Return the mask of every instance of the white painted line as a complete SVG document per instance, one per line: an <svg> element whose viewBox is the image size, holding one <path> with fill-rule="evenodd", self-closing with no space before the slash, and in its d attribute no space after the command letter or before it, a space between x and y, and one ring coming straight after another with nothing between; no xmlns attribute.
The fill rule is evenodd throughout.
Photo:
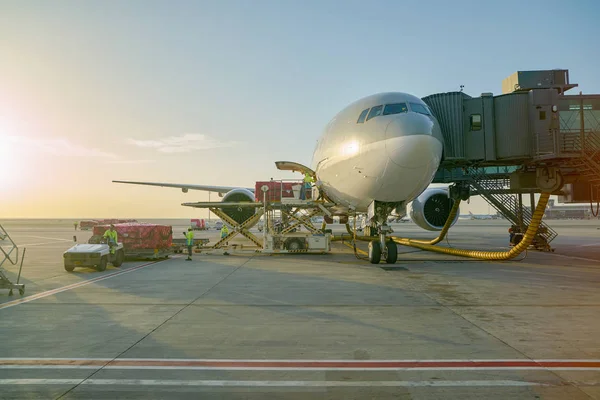
<svg viewBox="0 0 600 400"><path fill-rule="evenodd" d="M494 367L204 367L172 366L129 366L109 365L105 366L93 365L0 365L0 370L5 369L11 370L14 369L53 369L57 370L68 369L139 370L176 370L199 371L356 371L360 372L369 371L471 371L519 371L523 370L536 371L545 371L549 370L560 371L600 371L600 367L500 367L502 366Z"/></svg>
<svg viewBox="0 0 600 400"><path fill-rule="evenodd" d="M550 256L560 257L564 258L575 259L579 260L588 261L592 262L597 263L600 261L599 259L594 259L581 257L575 256L566 255L553 253L543 253L541 252L537 254L540 254Z"/></svg>
<svg viewBox="0 0 600 400"><path fill-rule="evenodd" d="M598 243L594 243L582 245L578 246L580 247L587 247L596 246L600 246L600 242L596 242Z"/></svg>
<svg viewBox="0 0 600 400"><path fill-rule="evenodd" d="M346 359L234 359L230 358L226 359L202 359L180 358L111 358L69 357L0 357L0 363L7 361L37 361L41 363L50 361L59 362L89 361L98 362L104 362L108 361L119 362L134 362L143 365L143 363L175 363L180 362L197 363L201 362L208 363L286 363L294 364L301 363L338 363L353 364L392 363L438 363L442 364L455 363L542 363L600 363L600 359L531 359L527 358L513 359L370 359L366 360Z"/></svg>
<svg viewBox="0 0 600 400"><path fill-rule="evenodd" d="M0 303L0 310L6 309L18 305L26 303L73 289L81 287L125 274L130 273L149 266L172 260L173 258L160 261L155 261L111 273L87 280L82 281L62 287L43 292L5 303Z"/></svg>
<svg viewBox="0 0 600 400"><path fill-rule="evenodd" d="M25 237L29 237L41 239L46 239L56 241L65 241L70 242L74 239L65 239L52 237L48 237L29 235L23 236Z"/></svg>
<svg viewBox="0 0 600 400"><path fill-rule="evenodd" d="M62 245L64 244L63 242L53 241L54 242L49 242L33 243L23 244L19 244L19 247L28 247L46 245L50 245L50 244L54 245L58 245L58 244Z"/></svg>
<svg viewBox="0 0 600 400"><path fill-rule="evenodd" d="M415 381L290 381L218 380L187 380L123 379L89 379L85 380L79 379L0 379L0 385L107 385L116 386L120 385L135 386L179 386L238 387L497 387L506 386L511 387L534 386L552 386L552 384L526 381L504 380L476 380L454 381L447 380Z"/></svg>

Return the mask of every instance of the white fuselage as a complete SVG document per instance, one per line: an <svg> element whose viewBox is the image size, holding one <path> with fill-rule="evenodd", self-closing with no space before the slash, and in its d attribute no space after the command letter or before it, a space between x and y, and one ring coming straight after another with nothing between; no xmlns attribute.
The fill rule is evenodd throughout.
<svg viewBox="0 0 600 400"><path fill-rule="evenodd" d="M408 203L422 193L432 181L441 161L443 148L443 139L438 122L431 114L424 102L417 97L403 93L383 93L364 98L353 103L341 111L329 122L315 149L311 166L317 177L317 186L333 201L343 206L359 212L364 212L372 201L400 203ZM359 118L365 112L364 122L360 122Z"/></svg>

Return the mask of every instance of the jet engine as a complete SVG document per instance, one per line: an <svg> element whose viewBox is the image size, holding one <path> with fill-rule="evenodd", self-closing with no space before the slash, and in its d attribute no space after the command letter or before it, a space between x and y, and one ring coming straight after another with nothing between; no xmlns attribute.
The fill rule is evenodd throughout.
<svg viewBox="0 0 600 400"><path fill-rule="evenodd" d="M448 197L448 189L438 188L432 188L426 190L416 199L412 203L412 209L410 213L411 219L421 228L432 231L438 231L442 229L451 211L454 201ZM457 212L452 225L458 220L459 212Z"/></svg>
<svg viewBox="0 0 600 400"><path fill-rule="evenodd" d="M225 203L254 202L255 198L254 193L244 188L237 188L226 193L221 201ZM223 207L222 209L225 214L240 224L242 223L255 214L257 208L247 207L237 207L234 206L230 207Z"/></svg>

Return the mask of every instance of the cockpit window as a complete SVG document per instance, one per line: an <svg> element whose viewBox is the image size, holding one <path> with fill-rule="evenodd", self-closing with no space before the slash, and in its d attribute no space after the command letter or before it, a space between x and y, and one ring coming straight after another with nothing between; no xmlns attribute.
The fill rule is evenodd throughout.
<svg viewBox="0 0 600 400"><path fill-rule="evenodd" d="M371 119L380 115L381 115L383 107L383 105L379 105L372 108L371 109L367 118L367 121Z"/></svg>
<svg viewBox="0 0 600 400"><path fill-rule="evenodd" d="M369 109L366 109L362 111L357 121L357 123L364 123L366 117L368 113Z"/></svg>
<svg viewBox="0 0 600 400"><path fill-rule="evenodd" d="M414 112L426 115L431 115L430 111L429 110L426 106L416 103L410 103L411 110Z"/></svg>
<svg viewBox="0 0 600 400"><path fill-rule="evenodd" d="M387 104L384 109L383 114L384 115L388 115L408 112L408 108L406 104L407 103L398 103L394 104Z"/></svg>

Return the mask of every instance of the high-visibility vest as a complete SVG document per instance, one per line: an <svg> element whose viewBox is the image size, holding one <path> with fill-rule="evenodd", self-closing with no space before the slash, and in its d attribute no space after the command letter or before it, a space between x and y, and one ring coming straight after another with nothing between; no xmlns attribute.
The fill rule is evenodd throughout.
<svg viewBox="0 0 600 400"><path fill-rule="evenodd" d="M193 244L194 237L194 233L193 231L189 231L185 234L186 240L187 247L188 246L192 246Z"/></svg>
<svg viewBox="0 0 600 400"><path fill-rule="evenodd" d="M112 231L109 229L104 233L103 237L112 239L116 244L117 242L117 232L116 230Z"/></svg>
<svg viewBox="0 0 600 400"><path fill-rule="evenodd" d="M228 229L224 224L221 230L221 238L223 238L228 235Z"/></svg>
<svg viewBox="0 0 600 400"><path fill-rule="evenodd" d="M304 179L304 183L311 183L313 182L313 178L310 174L306 173Z"/></svg>

